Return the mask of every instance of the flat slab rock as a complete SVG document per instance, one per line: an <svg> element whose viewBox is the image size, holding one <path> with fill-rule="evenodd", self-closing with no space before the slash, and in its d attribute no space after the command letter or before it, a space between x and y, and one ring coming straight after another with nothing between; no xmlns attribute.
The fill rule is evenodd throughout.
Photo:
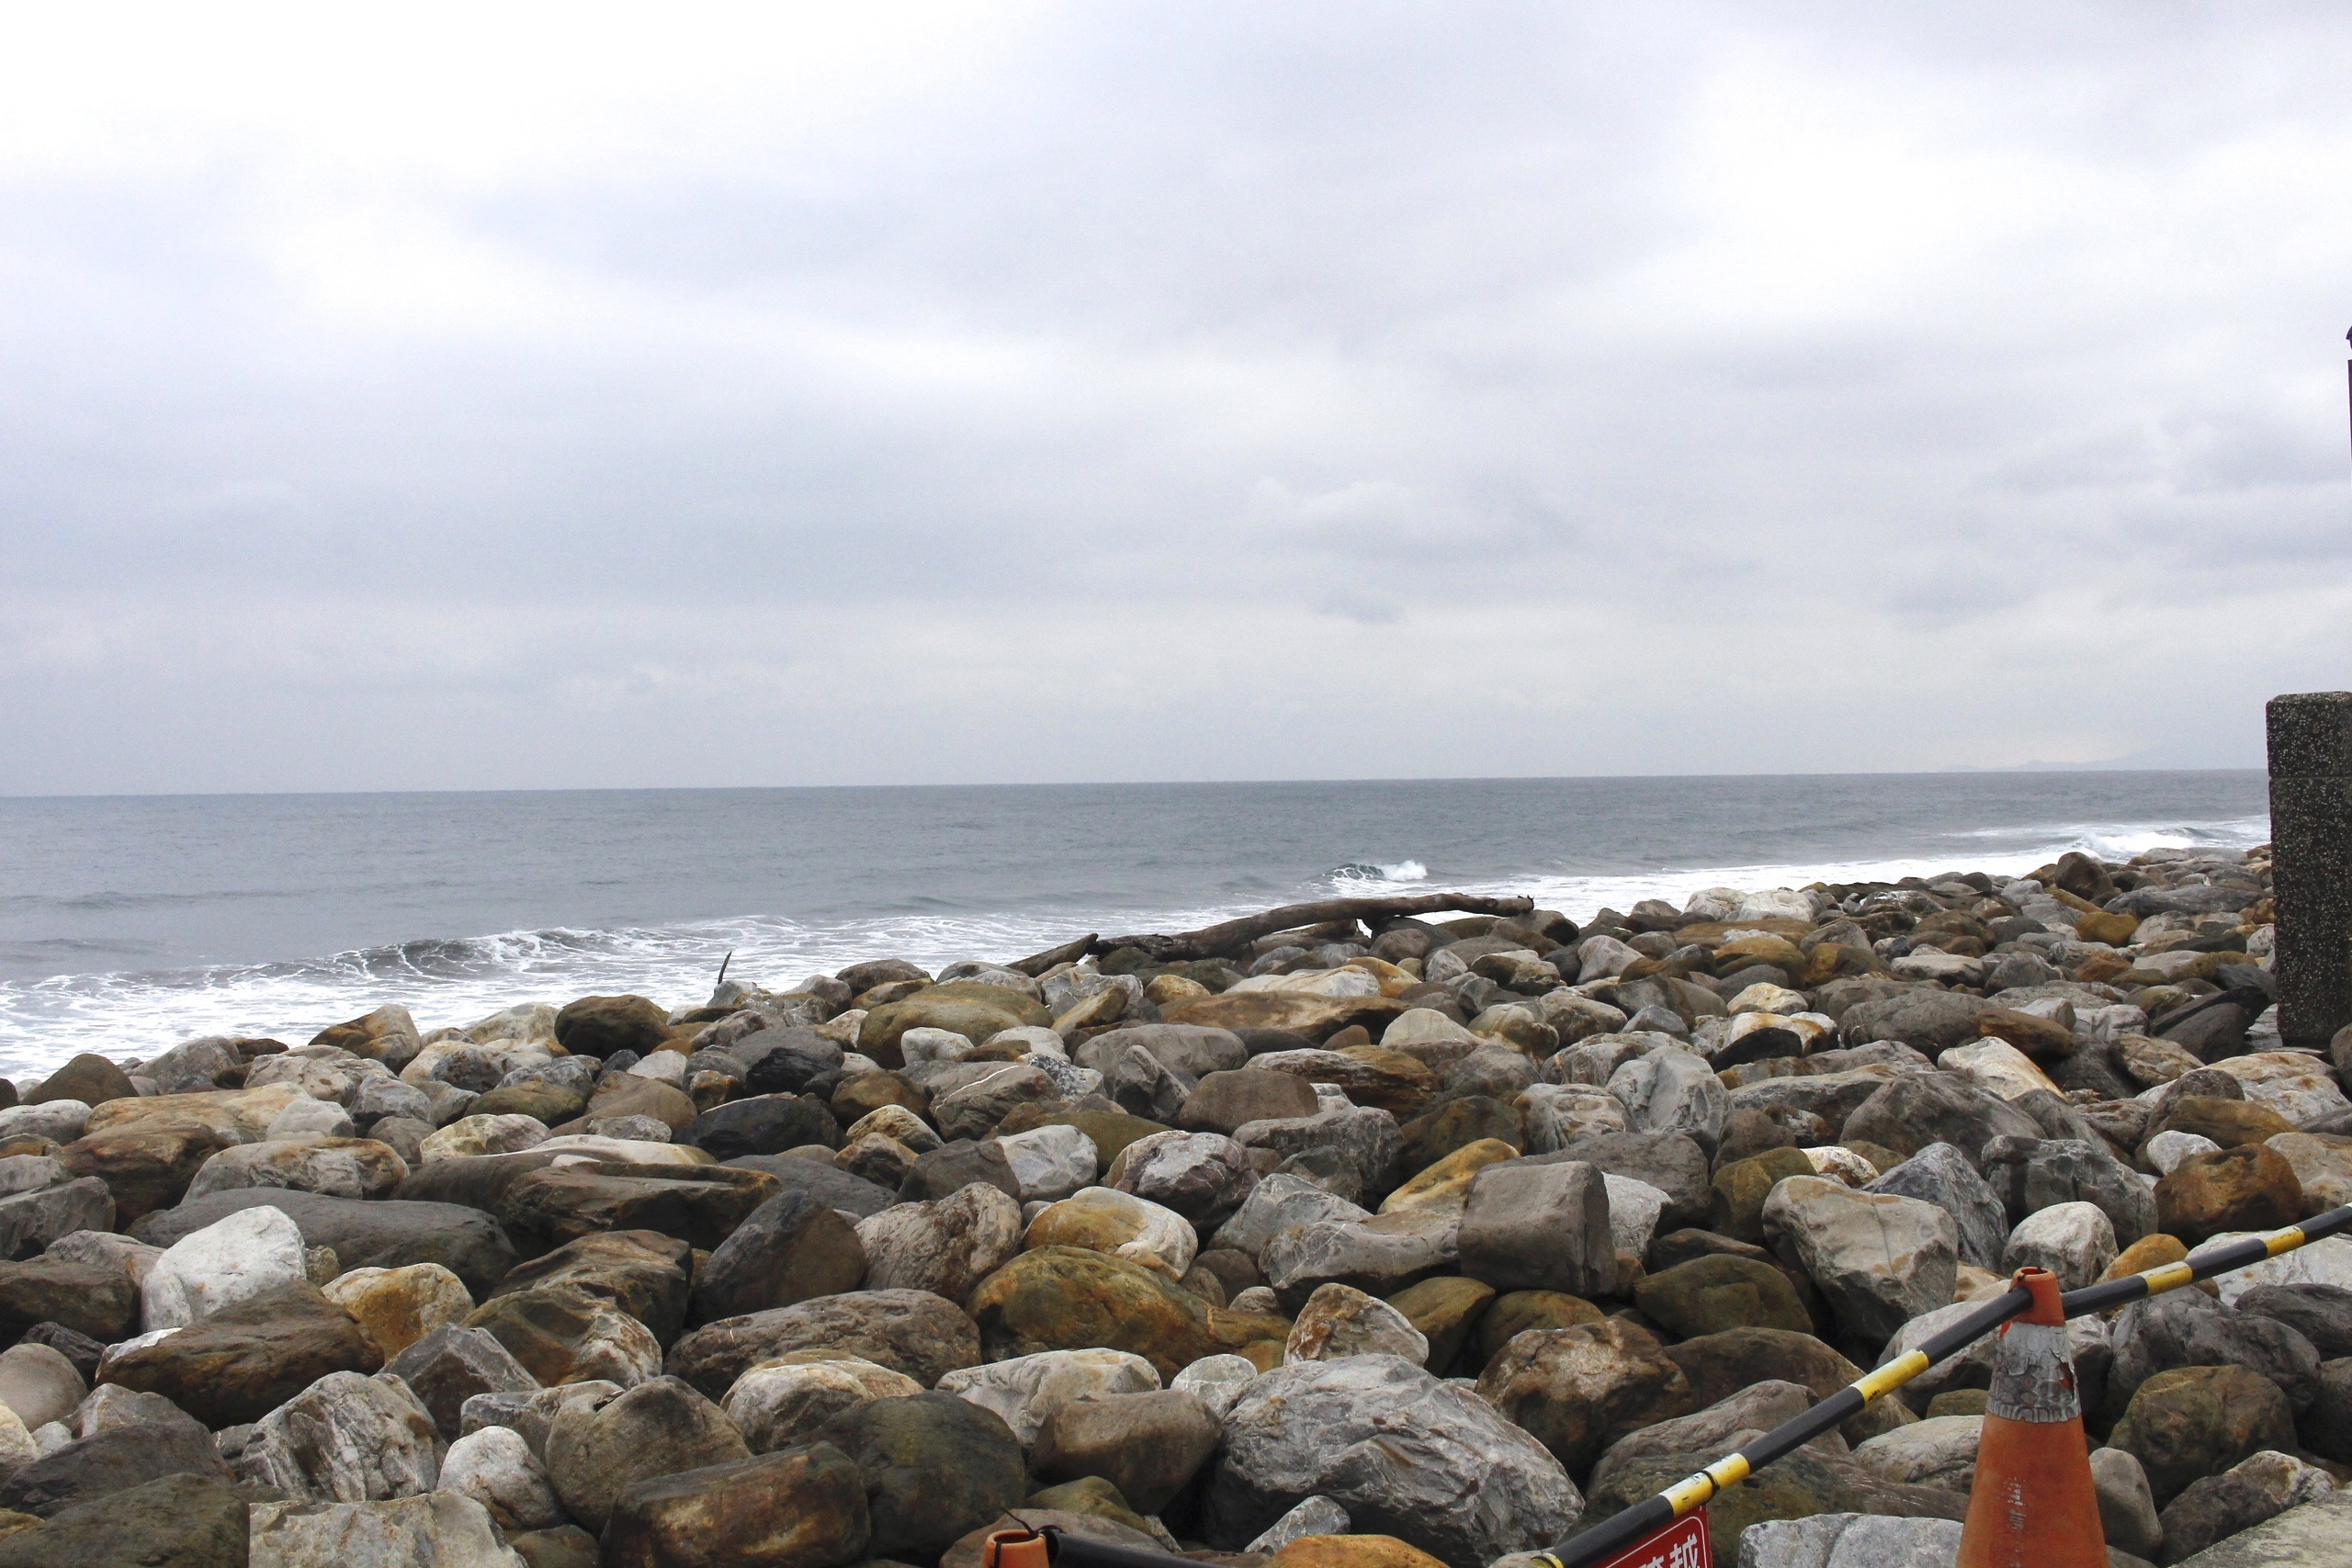
<svg viewBox="0 0 2352 1568"><path fill-rule="evenodd" d="M143 1216L131 1230L136 1240L164 1247L236 1212L262 1205L277 1207L296 1224L307 1247L331 1247L344 1269L435 1262L456 1273L477 1300L482 1299L517 1262L515 1249L496 1220L481 1211L457 1204L400 1201L366 1201L275 1189L219 1190Z"/></svg>

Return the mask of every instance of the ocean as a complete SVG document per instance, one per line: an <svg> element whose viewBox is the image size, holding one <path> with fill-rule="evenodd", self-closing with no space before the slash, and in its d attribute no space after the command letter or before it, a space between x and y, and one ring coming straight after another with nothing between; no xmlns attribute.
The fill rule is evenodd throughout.
<svg viewBox="0 0 2352 1568"><path fill-rule="evenodd" d="M733 977L780 987L860 958L900 954L930 967L966 957L1018 957L1090 931L1173 931L1287 902L1337 894L1442 890L1523 893L1575 917L1715 885L1762 887L1962 870L2025 871L2075 847L2116 859L2162 845L2252 846L2267 839L2267 783L2259 771L2216 771L941 787L0 798L0 1075L37 1077L77 1051L143 1056L202 1033L265 1034L299 1043L328 1024L397 1000L425 1027L469 1022L519 1001L632 991L674 1005L701 1002L730 951Z"/></svg>

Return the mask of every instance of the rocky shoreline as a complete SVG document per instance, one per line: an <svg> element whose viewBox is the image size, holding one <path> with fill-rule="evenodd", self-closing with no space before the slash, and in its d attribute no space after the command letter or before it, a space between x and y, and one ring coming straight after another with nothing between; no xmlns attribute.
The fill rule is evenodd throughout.
<svg viewBox="0 0 2352 1568"><path fill-rule="evenodd" d="M1427 898L1411 913L1103 940L930 972L888 955L778 989L725 980L703 1005L595 996L429 1031L392 1006L296 1042L198 1038L145 1062L81 1055L40 1083L0 1087L0 1565L115 1562L309 1568L978 1566L981 1537L1011 1517L1238 1568L1476 1568L1559 1542L1793 1416L2039 1265L2075 1287L2352 1201L2352 1063L2277 1039L2267 852L2156 852L2119 866L2074 853L2029 875L1702 894L1577 921L1517 902ZM2119 1564L2326 1561L2278 1541L2335 1542L2352 1463L2352 1241L2335 1240L2071 1328L2110 1551ZM1967 1505L1990 1345L1928 1373L1711 1506L1716 1562L1764 1568L1950 1563Z"/></svg>

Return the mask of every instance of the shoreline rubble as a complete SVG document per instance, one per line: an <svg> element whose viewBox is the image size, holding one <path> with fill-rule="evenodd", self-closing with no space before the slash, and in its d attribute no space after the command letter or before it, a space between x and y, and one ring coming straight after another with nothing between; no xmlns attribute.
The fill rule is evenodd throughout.
<svg viewBox="0 0 2352 1568"><path fill-rule="evenodd" d="M1182 934L1080 938L1035 955L923 968L883 955L779 989L728 979L698 1006L624 996L523 1002L467 1026L428 1028L390 1005L297 1043L214 1036L119 1063L94 1050L0 1100L0 1565L108 1560L362 1568L698 1564L978 1568L980 1539L1010 1516L1233 1568L1484 1568L1556 1543L1801 1411L2036 1265L2075 1287L2352 1201L2352 1029L2322 1053L2278 1040L2268 849L2065 857L2030 874L1702 893L1577 921L1523 900L1434 894L1299 906ZM2119 1563L2175 1564L2224 1541L2327 1537L2269 1522L2352 1482L2352 1240L2328 1240L2213 1283L2070 1325L2109 1540ZM1723 1568L1949 1559L1967 1501L1990 1355L1965 1352L1716 1502L1709 1521Z"/></svg>

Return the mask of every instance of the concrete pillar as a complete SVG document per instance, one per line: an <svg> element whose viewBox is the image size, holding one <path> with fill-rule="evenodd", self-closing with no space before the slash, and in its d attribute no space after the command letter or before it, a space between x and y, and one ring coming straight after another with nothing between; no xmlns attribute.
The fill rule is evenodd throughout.
<svg viewBox="0 0 2352 1568"><path fill-rule="evenodd" d="M2281 1033L2285 1043L2325 1048L2335 1032L2352 1020L2352 692L2283 694L2269 701L2267 711L2277 928L2276 970Z"/></svg>

